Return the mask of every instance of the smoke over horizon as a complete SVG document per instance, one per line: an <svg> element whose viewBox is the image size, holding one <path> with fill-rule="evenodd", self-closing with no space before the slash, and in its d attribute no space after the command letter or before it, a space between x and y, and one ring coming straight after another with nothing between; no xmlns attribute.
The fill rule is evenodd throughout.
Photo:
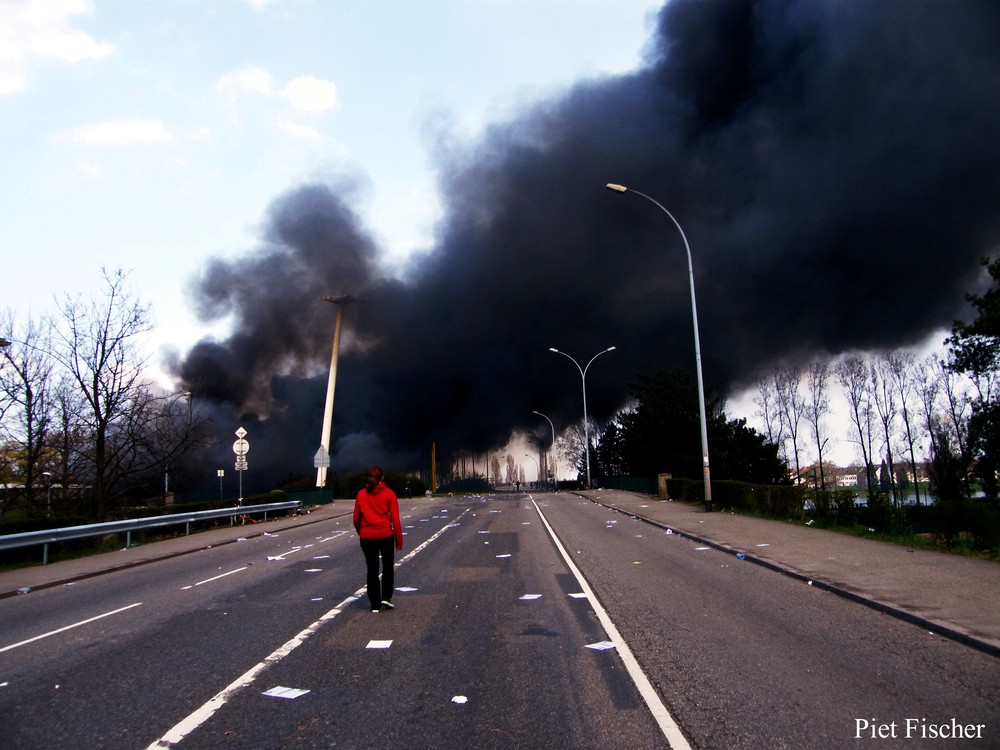
<svg viewBox="0 0 1000 750"><path fill-rule="evenodd" d="M297 186L274 200L259 245L237 260L212 259L191 288L203 320L232 316L232 335L198 343L179 364L177 375L198 398L262 438L260 453L274 476L308 474L319 437L335 311L321 296L348 293L364 301L346 308L334 413L333 464L343 472L377 461L402 470L425 466L430 449L482 451L503 446L514 431L549 433L534 409L551 416L558 430L581 419L580 375L570 361L547 350L556 346L584 365L595 353L615 345L587 374L588 412L601 420L622 407L637 373L694 366L686 254L680 235L667 216L641 196L608 192L605 183L619 182L656 198L679 220L692 247L706 385L722 394L782 359L909 346L952 324L980 277L979 259L996 251L1000 234L1000 44L1000 7L988 2L833 3L810 0L674 0L662 8L643 68L627 75L585 81L489 129L477 143L456 145L443 131L436 152L444 214L432 246L415 252L403 273L385 270L380 250L351 206L351 181Z"/></svg>

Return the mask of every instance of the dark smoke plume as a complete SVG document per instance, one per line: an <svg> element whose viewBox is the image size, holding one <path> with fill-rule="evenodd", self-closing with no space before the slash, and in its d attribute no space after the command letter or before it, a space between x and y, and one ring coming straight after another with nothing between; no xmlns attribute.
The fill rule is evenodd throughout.
<svg viewBox="0 0 1000 750"><path fill-rule="evenodd" d="M620 409L635 375L658 367L694 369L686 257L679 233L661 211L637 195L616 195L603 189L608 181L629 185L660 200L684 226L694 258L706 381L719 393L747 381L780 358L912 345L952 323L980 275L979 257L996 252L1000 229L1000 5L990 0L882 2L855 0L675 0L662 8L644 67L630 75L587 81L491 129L473 146L457 146L442 132L437 155L445 212L434 246L417 255L404 274L388 275L380 265L378 249L349 206L350 188L338 185L304 185L275 201L260 246L237 261L214 260L196 283L195 296L205 318L231 314L235 332L226 341L204 341L189 353L179 372L188 387L247 425L274 473L307 474L317 446L335 310L320 295L350 293L366 300L347 309L334 421L335 466L343 472L378 459L401 469L425 465L433 440L443 451L502 447L515 429L548 433L534 408L555 418L557 428L579 421L580 373L550 345L571 353L582 365L599 350L615 345L587 374L588 406L596 419Z"/></svg>

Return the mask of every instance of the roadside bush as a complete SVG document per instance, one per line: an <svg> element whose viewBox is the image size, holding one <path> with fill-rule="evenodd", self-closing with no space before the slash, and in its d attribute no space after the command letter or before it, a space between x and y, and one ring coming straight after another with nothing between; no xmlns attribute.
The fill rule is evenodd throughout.
<svg viewBox="0 0 1000 750"><path fill-rule="evenodd" d="M841 526L848 527L854 526L858 518L856 503L856 496L854 490L842 489L833 491L833 503L836 509L836 523Z"/></svg>

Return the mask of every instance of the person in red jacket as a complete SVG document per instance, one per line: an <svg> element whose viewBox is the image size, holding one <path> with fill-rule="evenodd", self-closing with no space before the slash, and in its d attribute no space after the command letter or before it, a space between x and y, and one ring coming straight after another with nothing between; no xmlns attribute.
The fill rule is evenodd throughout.
<svg viewBox="0 0 1000 750"><path fill-rule="evenodd" d="M354 526L359 536L367 567L367 593L373 612L395 608L391 601L394 588L394 551L401 551L403 547L403 536L400 522L397 496L384 482L384 473L380 467L374 466L368 470L366 486L357 494L353 515ZM379 573L380 561L382 570L380 579Z"/></svg>

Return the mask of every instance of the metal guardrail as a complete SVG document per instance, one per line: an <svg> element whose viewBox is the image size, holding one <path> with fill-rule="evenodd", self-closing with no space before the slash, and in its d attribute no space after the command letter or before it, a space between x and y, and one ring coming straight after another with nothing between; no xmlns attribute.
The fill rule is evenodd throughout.
<svg viewBox="0 0 1000 750"><path fill-rule="evenodd" d="M0 535L0 551L8 550L43 544L43 564L48 564L48 544L74 539L118 533L126 533L126 547L131 546L131 532L141 530L181 524L185 524L185 535L190 534L190 523L228 517L233 521L237 516L263 514L265 522L269 512L288 510L301 510L302 501L286 501L275 503L244 506L126 520L37 531L6 535Z"/></svg>

